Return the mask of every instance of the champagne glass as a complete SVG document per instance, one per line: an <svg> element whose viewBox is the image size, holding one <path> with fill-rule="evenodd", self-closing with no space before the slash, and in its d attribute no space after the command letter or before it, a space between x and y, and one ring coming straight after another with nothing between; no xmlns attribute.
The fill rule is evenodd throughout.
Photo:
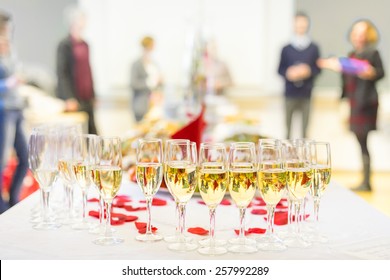
<svg viewBox="0 0 390 280"><path fill-rule="evenodd" d="M59 127L60 138L59 145L59 158L58 163L59 175L62 181L64 189L65 201L65 208L66 206L65 216L62 220L62 224L71 224L75 222L73 212L73 197L75 180L73 174L72 167L72 154L73 138L77 135L81 135L81 127L78 125L64 125Z"/></svg>
<svg viewBox="0 0 390 280"><path fill-rule="evenodd" d="M330 181L331 175L331 153L330 144L327 142L310 142L310 148L312 164L312 184L309 192L312 196L314 201L314 218L315 220L314 233L308 235L308 239L313 242L327 243L328 239L325 235L321 234L319 230L319 214L320 200Z"/></svg>
<svg viewBox="0 0 390 280"><path fill-rule="evenodd" d="M58 133L55 131L47 127L45 128L33 130L29 140L29 166L35 178L38 182L40 187L42 199L41 198L43 213L43 219L37 224L33 226L34 229L41 230L51 230L59 228L61 226L51 215L51 211L49 202L50 194L53 185L57 178L58 172L57 166L58 162Z"/></svg>
<svg viewBox="0 0 390 280"><path fill-rule="evenodd" d="M227 252L226 248L221 246L216 243L215 236L215 215L217 206L220 204L225 194L228 184L227 156L224 144L217 143L213 144L209 143L202 143L200 147L199 158L199 165L198 186L203 200L209 209L210 217L210 225L209 238L200 244L205 246L200 248L199 247L198 252L205 255L219 255Z"/></svg>
<svg viewBox="0 0 390 280"><path fill-rule="evenodd" d="M113 231L111 228L111 210L112 202L120 188L122 180L122 155L120 138L116 137L100 137L98 141L97 150L97 163L92 169L92 176L96 186L99 190L101 196L105 203L107 216L105 230L103 235L94 240L94 243L98 245L116 245L124 242L124 240L113 235Z"/></svg>
<svg viewBox="0 0 390 280"><path fill-rule="evenodd" d="M162 143L161 139L139 139L138 142L136 163L137 165L137 169L136 174L137 182L145 196L148 215L148 219L146 233L137 235L135 239L145 242L152 242L161 240L163 236L152 232L151 217L151 206L153 197L156 193L161 185L163 174L163 162Z"/></svg>
<svg viewBox="0 0 390 280"><path fill-rule="evenodd" d="M87 219L87 196L89 187L93 185L92 168L96 165L97 161L98 136L90 134L83 134L85 135L75 136L73 140L72 153L73 160L71 166L72 170L72 174L77 184L80 188L82 193L82 220L79 222L72 225L72 229L81 230L89 230L92 225Z"/></svg>
<svg viewBox="0 0 390 280"><path fill-rule="evenodd" d="M230 144L229 157L229 193L239 210L240 214L240 228L239 237L229 240L229 242L235 245L228 247L228 250L235 253L253 253L257 251L257 248L255 247L256 241L245 237L245 213L248 206L255 194L258 183L257 180L257 172L255 146L254 143L248 142L238 142Z"/></svg>
<svg viewBox="0 0 390 280"><path fill-rule="evenodd" d="M284 161L283 147L281 141L276 139L268 140L260 140L258 152L259 168L258 175L259 185L258 183L259 190L266 204L267 210L267 221L268 225L267 229L266 236L258 239L258 248L267 251L284 251L287 247L274 233L274 217L276 205L279 203L286 189L286 173Z"/></svg>
<svg viewBox="0 0 390 280"><path fill-rule="evenodd" d="M171 193L178 205L179 211L179 230L180 234L177 242L171 244L167 247L171 250L183 252L193 250L197 248L197 245L189 242L184 235L185 231L185 220L186 204L191 198L196 188L197 182L196 172L197 162L196 143L192 142L173 142L169 145L166 166L166 181Z"/></svg>
<svg viewBox="0 0 390 280"><path fill-rule="evenodd" d="M311 161L310 146L307 142L296 140L284 141L286 156L287 184L288 191L290 196L293 200L295 213L294 214L295 232L284 240L287 246L291 247L306 248L312 244L301 235L300 219L299 216L303 199L305 198L310 188L312 180Z"/></svg>
<svg viewBox="0 0 390 280"><path fill-rule="evenodd" d="M168 158L167 158L169 147L172 143L189 143L190 141L186 139L170 139L165 142L164 156L164 177L165 183L167 187L171 194L172 194L172 192L167 181L167 166ZM179 232L180 225L178 224L175 230L175 234L165 236L164 239L166 242L171 243L178 242L179 240L180 234L180 230ZM176 218L178 221L180 223L179 212L179 202L175 200L175 210ZM186 236L187 241L189 241L193 238Z"/></svg>

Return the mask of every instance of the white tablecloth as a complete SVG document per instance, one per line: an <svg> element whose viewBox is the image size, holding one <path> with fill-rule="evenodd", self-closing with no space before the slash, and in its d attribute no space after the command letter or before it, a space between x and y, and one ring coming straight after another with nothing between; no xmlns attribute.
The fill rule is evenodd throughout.
<svg viewBox="0 0 390 280"><path fill-rule="evenodd" d="M352 192L332 182L322 199L320 213L321 226L322 232L329 237L329 242L325 244L318 244L306 249L289 248L282 252L267 252L261 251L249 255L228 253L220 256L203 256L195 251L184 253L173 252L167 249L168 244L163 241L152 243L143 243L135 240L137 231L133 222L116 227L117 235L125 239L125 243L115 246L99 246L92 243L96 236L84 231L73 230L68 226L62 226L59 230L49 231L38 231L33 229L30 221L31 209L39 203L39 192L33 194L0 216L0 259L141 259L265 259L270 260L285 259L390 259L390 218L376 210ZM175 206L170 195L160 191L157 195L168 200L168 206L153 206L152 211L153 225L157 227L162 235L172 234L176 225ZM221 205L217 208L216 221L216 237L228 239L235 236L233 229L238 227L238 210L233 203L230 207ZM194 196L187 206L187 227L201 226L208 229L209 219L207 207L198 203L201 198ZM125 183L120 192L129 194L134 200L144 199L136 184ZM247 227L256 227L267 228L263 216L253 215L248 210L247 215ZM127 214L139 216L139 221L146 222L146 210L136 212L127 212ZM97 209L97 204L90 203L90 208ZM276 226L276 231L286 228L283 226ZM204 237L192 235L196 241ZM251 235L254 239L260 235Z"/></svg>

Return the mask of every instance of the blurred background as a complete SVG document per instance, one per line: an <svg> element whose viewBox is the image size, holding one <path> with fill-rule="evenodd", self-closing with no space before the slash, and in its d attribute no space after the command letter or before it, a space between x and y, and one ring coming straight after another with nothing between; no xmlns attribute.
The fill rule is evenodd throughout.
<svg viewBox="0 0 390 280"><path fill-rule="evenodd" d="M162 112L156 113L158 119L185 105L178 102L186 93L193 68L199 58L197 54L202 43L212 41L215 45L215 51L228 67L233 82L222 95L209 100L213 126L208 135L212 140L222 140L242 134L256 134L268 137L284 138L286 133L284 123L283 80L277 72L282 47L289 42L293 29L293 19L297 10L306 12L311 18L310 35L319 46L322 57L346 55L351 48L347 34L352 22L363 17L374 21L381 34L378 48L382 56L385 71L390 72L390 19L387 13L390 9L390 2L383 0L335 0L321 1L299 0L145 0L141 1L131 0L55 0L1 0L1 8L12 14L14 27L13 42L25 76L36 83L45 94L54 97L56 82L56 51L59 42L68 32L64 19L64 9L71 4L78 4L85 11L87 18L85 38L90 47L90 56L96 94L96 124L101 135L131 135L136 125L131 107L130 73L132 64L141 54L140 40L147 34L155 39L154 58L158 63L164 79ZM361 168L360 149L353 134L348 129L348 104L340 99L340 75L329 71L322 71L315 84L312 102L313 106L308 135L315 140L330 141L332 148L333 178L348 188L356 185L361 179ZM369 146L372 161L374 193L361 195L381 210L390 213L388 205L390 173L390 73L378 83L380 103L378 118L378 129L369 134ZM30 126L36 119L30 114ZM295 126L298 132L300 123L296 121ZM46 107L41 103L36 106Z"/></svg>

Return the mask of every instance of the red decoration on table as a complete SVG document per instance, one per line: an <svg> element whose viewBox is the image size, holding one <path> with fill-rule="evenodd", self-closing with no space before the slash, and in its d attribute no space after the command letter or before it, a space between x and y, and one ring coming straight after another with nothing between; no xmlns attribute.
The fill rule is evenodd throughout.
<svg viewBox="0 0 390 280"><path fill-rule="evenodd" d="M152 203L153 206L163 206L167 205L167 201L163 199L157 198L153 198ZM138 202L142 203L146 203L146 200L141 200Z"/></svg>
<svg viewBox="0 0 390 280"><path fill-rule="evenodd" d="M266 206L266 204L262 197L255 197L255 200L259 202L255 203L257 202L253 202L253 206Z"/></svg>
<svg viewBox="0 0 390 280"><path fill-rule="evenodd" d="M267 214L267 210L263 209L252 209L251 212L251 214L258 215L265 215Z"/></svg>
<svg viewBox="0 0 390 280"><path fill-rule="evenodd" d="M275 212L274 220L274 224L277 225L284 225L288 224L288 211L279 211ZM311 215L306 213L305 218L307 218ZM295 221L295 215L292 216L292 221ZM267 220L267 218L263 218L266 220Z"/></svg>
<svg viewBox="0 0 390 280"><path fill-rule="evenodd" d="M288 205L287 205L283 202L280 201L276 206L276 209L287 209L288 207Z"/></svg>
<svg viewBox="0 0 390 280"><path fill-rule="evenodd" d="M137 229L140 234L145 234L146 232L147 224L143 222L135 222L135 225ZM153 226L152 227L152 232L154 232L158 230L158 228Z"/></svg>
<svg viewBox="0 0 390 280"><path fill-rule="evenodd" d="M191 227L193 228L189 228L186 230L190 233L200 235L208 235L209 231L201 227Z"/></svg>
<svg viewBox="0 0 390 280"><path fill-rule="evenodd" d="M264 234L266 231L266 229L258 228L247 228L249 229L245 231L245 236L251 234ZM241 230L236 229L234 230L237 235L239 235L240 231Z"/></svg>
<svg viewBox="0 0 390 280"><path fill-rule="evenodd" d="M99 202L99 199L97 198L90 198L92 199L88 199L87 202Z"/></svg>
<svg viewBox="0 0 390 280"><path fill-rule="evenodd" d="M137 216L125 215L126 214L116 213L112 213L111 216L111 224L114 225L120 225L126 222L132 222L137 220L138 218ZM92 210L90 211L89 212L89 216L96 218L99 218L99 211L96 211ZM104 216L105 216L106 219L106 213Z"/></svg>
<svg viewBox="0 0 390 280"><path fill-rule="evenodd" d="M202 105L202 107L201 112L186 125L179 130L170 137L173 139L187 139L191 141L196 142L197 146L198 150L200 146L201 141L202 143L203 132L206 126L206 124L204 120L205 106L206 105Z"/></svg>

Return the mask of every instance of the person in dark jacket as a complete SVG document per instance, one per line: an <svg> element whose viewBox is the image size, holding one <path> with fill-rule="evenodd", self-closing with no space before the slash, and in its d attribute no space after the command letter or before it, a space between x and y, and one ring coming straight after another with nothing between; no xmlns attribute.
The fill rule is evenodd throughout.
<svg viewBox="0 0 390 280"><path fill-rule="evenodd" d="M350 118L350 129L355 135L359 143L361 149L363 166L363 182L353 190L360 191L371 191L371 171L370 156L367 143L369 132L376 129L378 106L378 93L376 87L377 81L383 78L385 74L380 54L376 48L378 40L378 32L374 24L368 20L365 19L357 21L353 24L349 34L350 41L354 49L347 56L355 61L360 61L363 66L354 70L346 67L339 58L320 59L317 64L321 67L342 73L342 96L349 98L351 111Z"/></svg>
<svg viewBox="0 0 390 280"><path fill-rule="evenodd" d="M295 15L295 32L293 37L291 43L286 46L282 49L278 71L285 81L285 103L286 115L287 139L291 138L291 130L292 118L295 112L301 113L302 117L302 138L307 138L307 129L309 122L310 109L311 105L311 96L315 78L320 72L316 62L320 55L319 47L310 39L308 33L310 21L308 16L305 13L299 12Z"/></svg>
<svg viewBox="0 0 390 280"><path fill-rule="evenodd" d="M57 51L57 88L56 93L58 98L65 100L66 108L67 112L82 111L88 113L88 132L91 134L98 134L97 131L94 118L94 111L95 95L92 74L89 57L89 47L87 43L83 38L83 33L86 21L85 14L81 10L76 7L70 7L67 11L67 19L69 23L69 35L60 42Z"/></svg>

